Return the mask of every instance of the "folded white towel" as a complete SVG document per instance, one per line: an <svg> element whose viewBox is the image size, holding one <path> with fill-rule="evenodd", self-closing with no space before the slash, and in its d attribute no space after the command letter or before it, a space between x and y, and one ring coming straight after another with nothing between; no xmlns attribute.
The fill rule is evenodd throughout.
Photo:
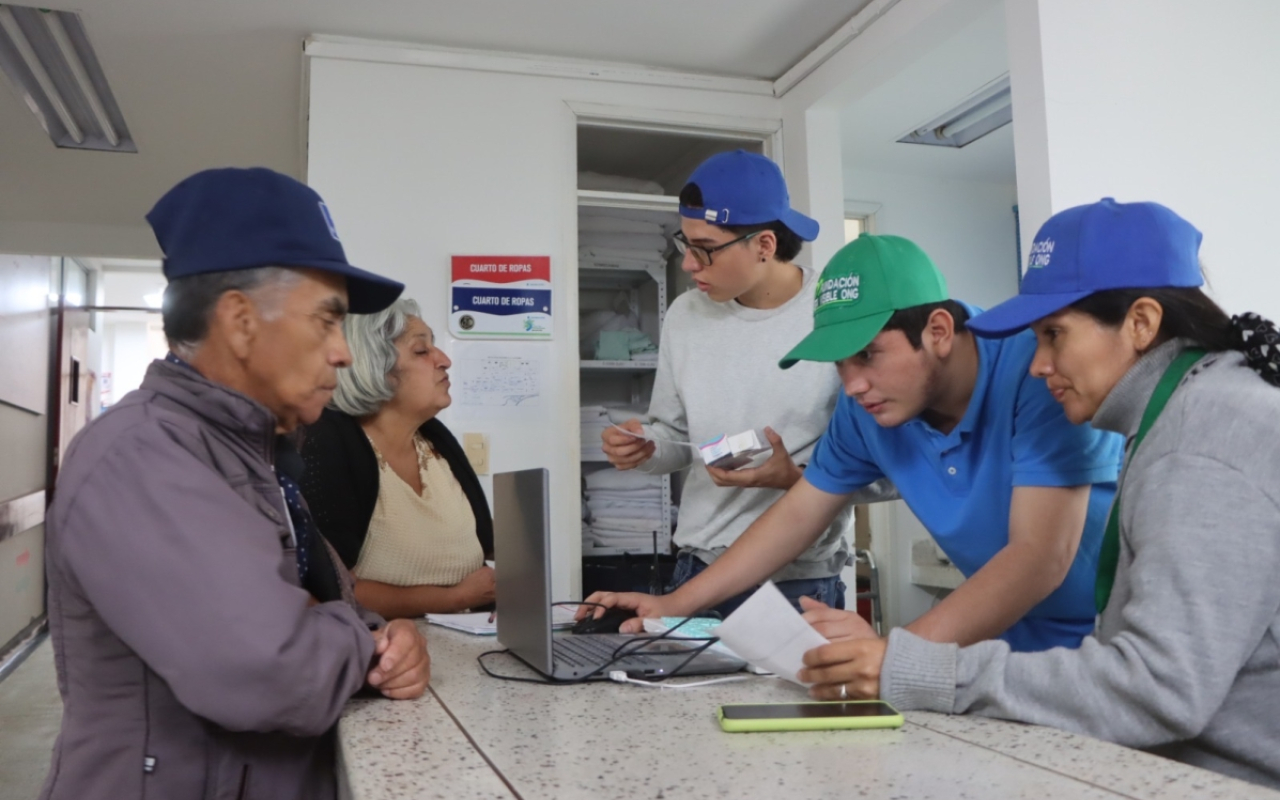
<svg viewBox="0 0 1280 800"><path fill-rule="evenodd" d="M591 257L579 257L579 269L620 270L637 270L646 271L655 267L661 269L665 267L665 263L662 259L656 258L644 260L612 258L591 256Z"/></svg>
<svg viewBox="0 0 1280 800"><path fill-rule="evenodd" d="M664 231L661 224L654 222L580 211L579 220L579 232L586 232L626 233L663 235Z"/></svg>
<svg viewBox="0 0 1280 800"><path fill-rule="evenodd" d="M601 470L587 474L585 481L588 489L615 489L622 490L661 487L662 478L658 475L651 475L630 470Z"/></svg>
<svg viewBox="0 0 1280 800"><path fill-rule="evenodd" d="M579 259L620 259L637 261L665 263L663 256L663 248L624 248L592 245L579 247Z"/></svg>
<svg viewBox="0 0 1280 800"><path fill-rule="evenodd" d="M665 194L662 186L655 182L642 179L611 175L582 170L578 175L578 188L584 190L609 191L660 195Z"/></svg>
<svg viewBox="0 0 1280 800"><path fill-rule="evenodd" d="M588 232L579 233L579 247L650 250L662 252L668 248L668 240L661 234L621 233L609 232Z"/></svg>

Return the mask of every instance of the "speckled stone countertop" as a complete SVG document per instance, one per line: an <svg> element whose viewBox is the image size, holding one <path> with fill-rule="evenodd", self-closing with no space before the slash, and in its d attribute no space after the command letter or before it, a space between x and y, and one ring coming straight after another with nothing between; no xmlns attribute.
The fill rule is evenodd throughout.
<svg viewBox="0 0 1280 800"><path fill-rule="evenodd" d="M1131 798L1145 800L1280 798L1279 793L1144 753L1052 729L993 720L912 712L901 730L727 734L718 729L715 707L729 702L780 702L806 699L799 687L760 676L740 683L677 691L604 683L556 686L499 681L482 674L474 658L498 644L492 639L424 625L433 661L432 690L418 701L352 700L339 725L344 795L352 800L389 800L403 798L516 798L546 800L745 798L1033 798ZM534 674L514 657L499 654L486 661L493 671L526 678Z"/></svg>

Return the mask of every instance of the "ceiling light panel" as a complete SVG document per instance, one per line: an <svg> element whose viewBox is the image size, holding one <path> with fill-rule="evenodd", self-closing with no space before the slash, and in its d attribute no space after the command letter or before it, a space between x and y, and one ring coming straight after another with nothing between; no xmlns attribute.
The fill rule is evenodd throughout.
<svg viewBox="0 0 1280 800"><path fill-rule="evenodd" d="M78 13L11 5L0 5L0 68L57 147L122 152L138 152Z"/></svg>
<svg viewBox="0 0 1280 800"><path fill-rule="evenodd" d="M1012 105L1009 76L1005 75L976 91L958 105L935 117L927 123L914 129L897 141L901 143L961 148L994 131L1012 122Z"/></svg>

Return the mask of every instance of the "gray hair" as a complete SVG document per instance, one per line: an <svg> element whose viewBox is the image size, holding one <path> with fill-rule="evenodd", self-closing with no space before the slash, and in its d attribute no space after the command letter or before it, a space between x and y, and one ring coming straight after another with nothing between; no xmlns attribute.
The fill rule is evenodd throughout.
<svg viewBox="0 0 1280 800"><path fill-rule="evenodd" d="M398 356L395 342L404 332L411 318L421 319L421 309L416 301L405 298L397 301L385 310L365 315L349 314L342 324L352 357L352 366L338 371L337 385L330 406L344 413L358 418L378 413L382 405L394 396L396 387L393 373Z"/></svg>
<svg viewBox="0 0 1280 800"><path fill-rule="evenodd" d="M163 329L171 349L181 358L190 359L207 337L215 306L223 294L229 291L240 291L251 297L258 305L264 319L276 319L283 311L283 301L287 291L299 280L300 275L296 270L284 267L265 267L199 274L173 279L165 288L162 306Z"/></svg>

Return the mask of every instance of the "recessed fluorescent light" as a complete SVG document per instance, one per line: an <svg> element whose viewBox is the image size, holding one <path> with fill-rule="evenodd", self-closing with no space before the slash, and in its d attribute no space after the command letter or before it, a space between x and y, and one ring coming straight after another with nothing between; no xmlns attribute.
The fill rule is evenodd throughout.
<svg viewBox="0 0 1280 800"><path fill-rule="evenodd" d="M1012 106L1009 76L1005 75L981 88L959 104L897 140L902 143L960 148L1012 122Z"/></svg>
<svg viewBox="0 0 1280 800"><path fill-rule="evenodd" d="M57 147L125 152L138 152L79 16L77 13L0 4L0 68Z"/></svg>

